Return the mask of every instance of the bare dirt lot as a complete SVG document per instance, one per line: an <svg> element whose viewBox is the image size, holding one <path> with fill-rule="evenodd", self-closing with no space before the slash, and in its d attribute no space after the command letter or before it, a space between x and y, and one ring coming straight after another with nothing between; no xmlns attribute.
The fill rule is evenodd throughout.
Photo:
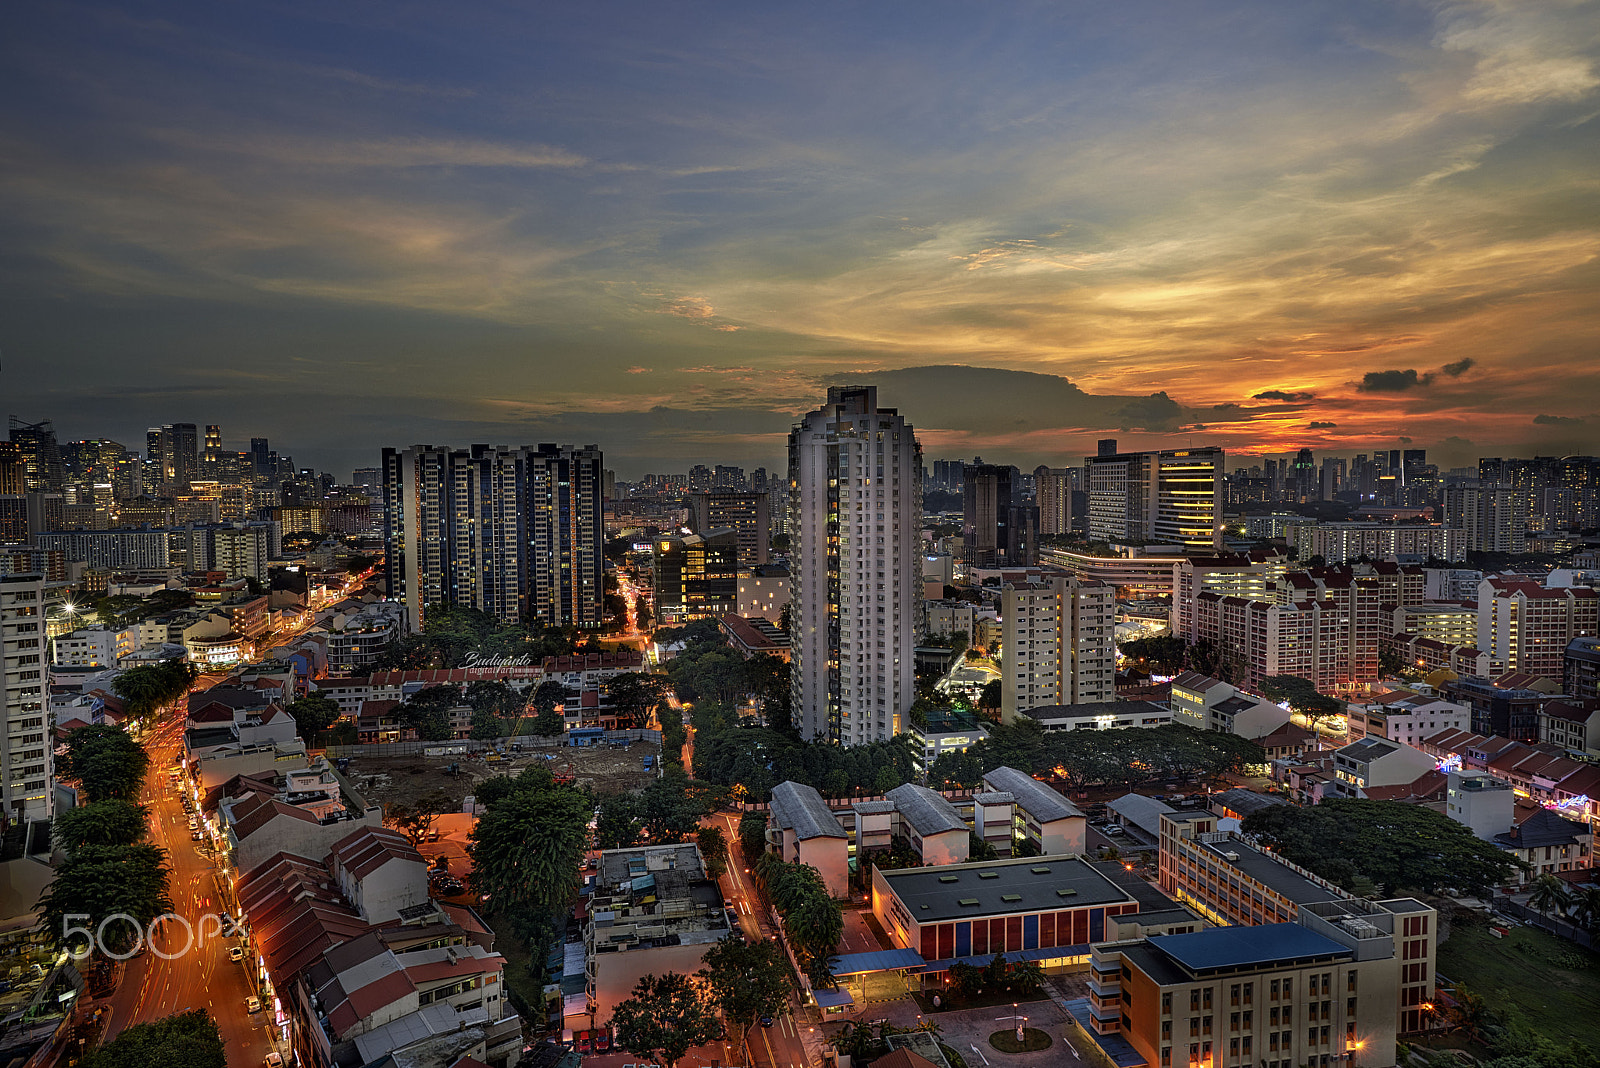
<svg viewBox="0 0 1600 1068"><path fill-rule="evenodd" d="M569 763L579 786L587 786L598 796L641 789L655 776L642 768L645 755L659 759L660 745L639 741L626 750L595 746L530 750L493 763L484 759L484 754L429 757L418 755L365 755L352 759L345 776L372 802L413 806L436 791L442 791L458 810L464 797L475 792L477 783L497 775L516 775L530 766L547 766L554 772L567 771ZM451 763L459 767L457 776L447 773Z"/></svg>

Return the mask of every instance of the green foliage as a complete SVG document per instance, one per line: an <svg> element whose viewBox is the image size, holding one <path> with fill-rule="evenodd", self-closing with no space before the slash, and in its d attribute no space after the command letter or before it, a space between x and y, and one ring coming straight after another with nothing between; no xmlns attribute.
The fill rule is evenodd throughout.
<svg viewBox="0 0 1600 1068"><path fill-rule="evenodd" d="M1342 799L1327 801L1314 807L1276 806L1252 814L1242 824L1244 832L1260 836L1286 858L1347 889L1363 875L1388 894L1410 889L1433 893L1449 887L1480 894L1509 880L1518 863L1507 853L1475 837L1464 825L1427 808L1391 801Z"/></svg>
<svg viewBox="0 0 1600 1068"><path fill-rule="evenodd" d="M660 976L647 975L639 980L630 997L616 1006L609 1025L615 1029L616 1042L619 1047L637 1056L655 1058L671 1068L692 1048L710 1042L720 1033L721 1025L698 985L689 977L673 971Z"/></svg>
<svg viewBox="0 0 1600 1068"><path fill-rule="evenodd" d="M223 1042L216 1021L204 1009L194 1009L145 1023L134 1024L121 1031L115 1038L77 1059L77 1068L172 1068L180 1065L184 1068L226 1068L227 1061Z"/></svg>
<svg viewBox="0 0 1600 1068"><path fill-rule="evenodd" d="M596 846L601 849L630 848L641 844L643 824L637 813L638 805L636 796L629 794L619 794L600 798L595 832Z"/></svg>
<svg viewBox="0 0 1600 1068"><path fill-rule="evenodd" d="M529 702L535 712L535 718L533 724L533 734L549 736L561 733L563 728L562 716L556 711L557 706L563 704L566 699L566 689L560 682L550 680L540 683Z"/></svg>
<svg viewBox="0 0 1600 1068"><path fill-rule="evenodd" d="M1001 707L1002 701L1003 685L1001 680L997 678L992 680L985 684L978 698L977 704L980 709L997 710Z"/></svg>
<svg viewBox="0 0 1600 1068"><path fill-rule="evenodd" d="M741 851L748 864L765 852L766 847L765 834L768 821L766 814L758 812L747 812L741 817L738 829L738 833Z"/></svg>
<svg viewBox="0 0 1600 1068"><path fill-rule="evenodd" d="M506 723L491 711L483 710L474 712L471 718L469 738L479 741L491 741L507 736Z"/></svg>
<svg viewBox="0 0 1600 1068"><path fill-rule="evenodd" d="M699 977L709 989L712 999L728 1021L746 1030L762 1016L777 1016L786 1006L791 984L788 963L776 941L764 941L747 944L742 936L733 931L706 952Z"/></svg>
<svg viewBox="0 0 1600 1068"><path fill-rule="evenodd" d="M716 785L690 779L681 766L667 767L662 775L648 784L637 797L637 813L650 840L653 844L682 842L695 833L702 818L722 802L726 791Z"/></svg>
<svg viewBox="0 0 1600 1068"><path fill-rule="evenodd" d="M106 846L130 844L144 840L148 832L147 807L125 799L107 799L81 807L58 812L52 820L51 830L54 843L65 852L72 853L86 846Z"/></svg>
<svg viewBox="0 0 1600 1068"><path fill-rule="evenodd" d="M415 807L398 804L388 805L385 815L386 822L405 833L415 845L424 841L437 815L452 811L456 808L455 799L441 790L435 789L417 801Z"/></svg>
<svg viewBox="0 0 1600 1068"><path fill-rule="evenodd" d="M475 796L489 805L473 830L469 852L473 862L472 885L477 892L490 896L486 906L491 913L549 917L565 909L576 891L580 864L587 845L591 803L587 794L569 786L557 786L547 768L530 768L514 779L502 777L478 785Z"/></svg>
<svg viewBox="0 0 1600 1068"><path fill-rule="evenodd" d="M764 853L753 868L781 918L787 941L814 988L831 987L833 981L827 962L835 955L843 932L842 912L839 903L832 898L821 876L815 868L801 863L786 863L776 854Z"/></svg>
<svg viewBox="0 0 1600 1068"><path fill-rule="evenodd" d="M66 753L57 762L58 775L66 779L76 779L90 801L137 798L150 762L146 751L120 727L108 725L90 725L73 730L68 736Z"/></svg>
<svg viewBox="0 0 1600 1068"><path fill-rule="evenodd" d="M40 897L39 906L47 935L58 947L82 946L81 936L66 937L68 926L81 926L97 932L104 918L122 913L135 919L143 929L156 917L174 908L168 894L170 869L166 863L166 852L150 844L81 845L56 871L54 880ZM137 935L127 922L115 921L107 924L98 939L99 947L114 953L126 952L136 944ZM88 917L67 922L67 916Z"/></svg>
<svg viewBox="0 0 1600 1068"><path fill-rule="evenodd" d="M444 741L454 738L449 712L463 700L458 690L452 686L436 685L418 691L396 709L396 715L409 726L417 730L419 739L426 741Z"/></svg>
<svg viewBox="0 0 1600 1068"><path fill-rule="evenodd" d="M960 754L946 754L930 768L930 784L976 785L983 773L1004 765L1033 773L1056 772L1069 789L1102 786L1130 789L1141 785L1173 779L1206 778L1264 763L1264 754L1255 743L1228 733L1197 730L1177 723L1159 727L1046 733L1036 721L1020 716L1014 723L992 726L989 737Z"/></svg>
<svg viewBox="0 0 1600 1068"><path fill-rule="evenodd" d="M973 832L969 832L969 860L975 861L996 860L999 856L998 851L990 844Z"/></svg>
<svg viewBox="0 0 1600 1068"><path fill-rule="evenodd" d="M1180 636L1169 633L1125 641L1117 643L1117 651L1124 657L1140 663L1148 672L1165 674L1176 674L1184 668L1188 642Z"/></svg>
<svg viewBox="0 0 1600 1068"><path fill-rule="evenodd" d="M889 741L849 747L804 742L771 728L731 728L711 733L696 734L695 769L697 778L728 786L743 785L750 800L769 800L771 787L786 780L809 784L832 796L878 793L885 769L899 776L895 785L916 779L911 740L904 734Z"/></svg>
<svg viewBox="0 0 1600 1068"><path fill-rule="evenodd" d="M662 703L664 697L665 681L661 676L637 672L624 672L611 679L606 685L606 691L617 711L630 719L636 727L647 723L658 704Z"/></svg>
<svg viewBox="0 0 1600 1068"><path fill-rule="evenodd" d="M354 745L359 743L359 732L357 723L352 719L340 719L330 727L323 739L323 745Z"/></svg>
<svg viewBox="0 0 1600 1068"><path fill-rule="evenodd" d="M527 657L535 663L547 656L570 654L576 648L577 632L575 628L562 629L548 628L536 623L530 625L508 624L487 613L467 607L439 604L425 608L423 633L403 636L383 648L374 667L378 669L410 670L432 668L452 668L465 666L473 652L482 657Z"/></svg>
<svg viewBox="0 0 1600 1068"><path fill-rule="evenodd" d="M508 718L522 713L525 702L521 695L506 682L497 680L477 680L466 686L465 701L477 712L487 712L494 716Z"/></svg>
<svg viewBox="0 0 1600 1068"><path fill-rule="evenodd" d="M297 733L309 745L340 718L342 712L337 702L322 693L312 693L290 703L285 709L295 721Z"/></svg>
<svg viewBox="0 0 1600 1068"><path fill-rule="evenodd" d="M112 682L112 690L125 701L129 717L141 721L160 708L185 696L198 675L198 669L182 660L170 659L153 664L142 664L122 672Z"/></svg>
<svg viewBox="0 0 1600 1068"><path fill-rule="evenodd" d="M715 882L726 871L728 859L728 848L726 835L722 828L714 825L699 828L695 836L697 846L704 860L707 876Z"/></svg>

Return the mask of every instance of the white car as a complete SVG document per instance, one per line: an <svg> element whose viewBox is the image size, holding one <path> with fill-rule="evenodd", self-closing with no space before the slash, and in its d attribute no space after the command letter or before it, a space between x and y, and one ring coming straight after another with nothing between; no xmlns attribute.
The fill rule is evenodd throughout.
<svg viewBox="0 0 1600 1068"><path fill-rule="evenodd" d="M240 946L230 947L228 955L230 961L235 962L243 961L244 951Z"/></svg>
<svg viewBox="0 0 1600 1068"><path fill-rule="evenodd" d="M253 995L246 998L247 1014L253 1014L261 1011L262 1005L260 998Z"/></svg>

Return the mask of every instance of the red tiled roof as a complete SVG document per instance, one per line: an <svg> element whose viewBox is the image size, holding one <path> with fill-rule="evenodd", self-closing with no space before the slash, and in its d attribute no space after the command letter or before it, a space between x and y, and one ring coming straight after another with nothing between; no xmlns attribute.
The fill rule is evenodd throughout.
<svg viewBox="0 0 1600 1068"><path fill-rule="evenodd" d="M403 834L386 828L365 826L335 843L330 852L328 863L336 872L340 866L357 878L363 878L392 860L411 862L425 867L426 863L421 855Z"/></svg>
<svg viewBox="0 0 1600 1068"><path fill-rule="evenodd" d="M307 810L256 794L241 799L233 808L234 818L234 833L237 840L242 840L257 832L280 816L316 824L320 822L317 816Z"/></svg>
<svg viewBox="0 0 1600 1068"><path fill-rule="evenodd" d="M643 666L643 657L641 653L630 651L620 651L594 654L578 654L567 656L554 656L545 658L542 665L545 673L583 671L605 669L622 669L637 668Z"/></svg>

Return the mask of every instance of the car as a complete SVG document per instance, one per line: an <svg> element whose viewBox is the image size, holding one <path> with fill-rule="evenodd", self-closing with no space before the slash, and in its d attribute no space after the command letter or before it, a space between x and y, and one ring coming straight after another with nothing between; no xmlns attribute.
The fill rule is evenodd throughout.
<svg viewBox="0 0 1600 1068"><path fill-rule="evenodd" d="M228 955L230 962L238 962L243 960L244 954L243 947L235 946L229 948Z"/></svg>
<svg viewBox="0 0 1600 1068"><path fill-rule="evenodd" d="M281 1053L273 1051L268 1053L265 1059L266 1068L282 1068L284 1062Z"/></svg>
<svg viewBox="0 0 1600 1068"><path fill-rule="evenodd" d="M576 1046L577 1052L581 1055L590 1055L593 1051L591 1036L590 1031L582 1031L578 1033L576 1040Z"/></svg>
<svg viewBox="0 0 1600 1068"><path fill-rule="evenodd" d="M725 899L724 905L728 909L737 911L737 902L733 899Z"/></svg>
<svg viewBox="0 0 1600 1068"><path fill-rule="evenodd" d="M760 1025L767 1028L774 1026L774 1018L769 1015L764 1015L759 1018Z"/></svg>
<svg viewBox="0 0 1600 1068"><path fill-rule="evenodd" d="M1120 826L1113 824L1101 829L1101 833L1108 836L1120 836L1126 833L1124 829Z"/></svg>
<svg viewBox="0 0 1600 1068"><path fill-rule="evenodd" d="M608 1029L603 1029L598 1031L594 1032L593 1041L595 1052L600 1053L608 1052L611 1047L611 1037Z"/></svg>
<svg viewBox="0 0 1600 1068"><path fill-rule="evenodd" d="M191 840L195 842L199 842L203 840L203 836L199 830L195 829L191 831Z"/></svg>
<svg viewBox="0 0 1600 1068"><path fill-rule="evenodd" d="M261 1000L258 996L252 995L247 997L246 1002L247 1014L254 1014L261 1011L262 1005Z"/></svg>

